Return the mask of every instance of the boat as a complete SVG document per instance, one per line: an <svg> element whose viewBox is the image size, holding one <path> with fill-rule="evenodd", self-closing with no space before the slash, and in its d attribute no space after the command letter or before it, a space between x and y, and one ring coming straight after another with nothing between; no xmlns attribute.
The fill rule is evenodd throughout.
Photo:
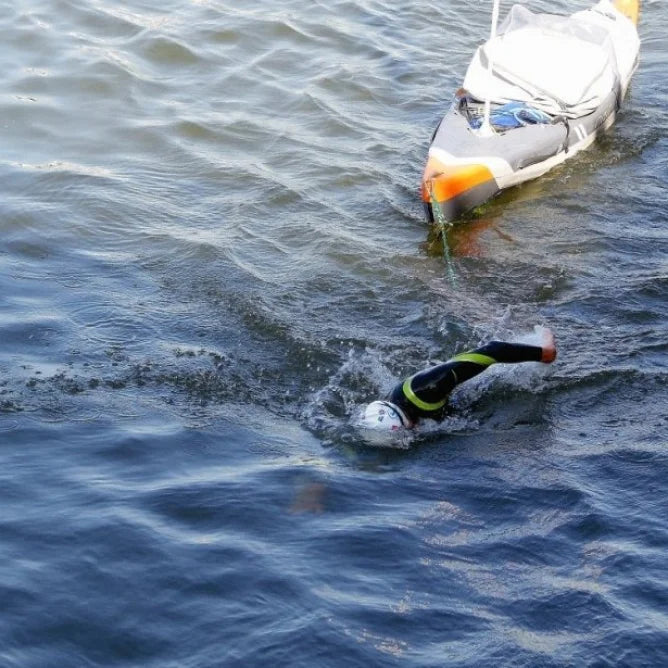
<svg viewBox="0 0 668 668"><path fill-rule="evenodd" d="M514 5L497 31L499 0L495 0L490 37L476 52L469 66L461 88L455 93L451 106L433 133L421 185L421 195L429 223L452 222L489 200L505 189L539 177L592 144L596 137L613 124L638 62L640 43L637 28L640 0L601 0L591 8L566 16L534 13L522 5Z"/></svg>

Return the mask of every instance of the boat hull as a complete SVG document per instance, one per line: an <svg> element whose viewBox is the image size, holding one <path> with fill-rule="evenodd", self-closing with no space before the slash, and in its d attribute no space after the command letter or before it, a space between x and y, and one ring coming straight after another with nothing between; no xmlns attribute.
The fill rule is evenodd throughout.
<svg viewBox="0 0 668 668"><path fill-rule="evenodd" d="M593 112L575 119L556 118L550 123L539 123L487 134L471 127L467 112L470 101L462 88L458 91L452 104L434 133L422 179L421 193L427 220L432 223L453 221L486 202L503 190L535 178L539 177L591 145L598 135L608 129L614 122L637 62L637 53L635 64L616 89L611 91ZM638 0L617 0L625 6L619 10L634 21L637 20Z"/></svg>

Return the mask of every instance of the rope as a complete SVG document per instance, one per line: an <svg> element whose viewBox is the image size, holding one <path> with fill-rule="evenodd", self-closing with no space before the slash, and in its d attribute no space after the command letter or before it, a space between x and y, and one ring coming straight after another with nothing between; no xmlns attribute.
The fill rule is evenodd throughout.
<svg viewBox="0 0 668 668"><path fill-rule="evenodd" d="M452 223L447 222L445 216L439 203L434 194L433 187L433 182L430 178L429 183L429 193L432 210L435 219L440 229L443 249L443 255L451 284L456 287L456 277L453 259L449 247L447 236L448 229L452 227Z"/></svg>

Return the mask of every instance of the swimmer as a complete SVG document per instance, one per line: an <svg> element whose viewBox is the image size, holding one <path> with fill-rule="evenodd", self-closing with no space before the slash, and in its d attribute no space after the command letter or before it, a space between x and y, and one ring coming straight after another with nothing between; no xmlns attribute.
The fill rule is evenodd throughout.
<svg viewBox="0 0 668 668"><path fill-rule="evenodd" d="M456 355L448 361L415 374L396 386L389 394L386 400L374 401L365 408L360 425L364 428L391 431L415 427L422 418L429 418L440 421L444 416L449 395L456 386L478 375L495 363L511 364L525 362L540 362L548 364L555 360L557 354L554 336L550 329L543 328L541 346L497 341L492 341L477 349Z"/></svg>

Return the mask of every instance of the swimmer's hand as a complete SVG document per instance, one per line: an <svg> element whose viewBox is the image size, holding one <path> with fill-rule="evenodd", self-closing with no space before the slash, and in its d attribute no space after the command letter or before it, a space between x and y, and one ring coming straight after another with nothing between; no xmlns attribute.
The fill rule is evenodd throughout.
<svg viewBox="0 0 668 668"><path fill-rule="evenodd" d="M551 330L543 327L541 344L542 350L541 363L551 363L557 358L557 353L554 335Z"/></svg>

